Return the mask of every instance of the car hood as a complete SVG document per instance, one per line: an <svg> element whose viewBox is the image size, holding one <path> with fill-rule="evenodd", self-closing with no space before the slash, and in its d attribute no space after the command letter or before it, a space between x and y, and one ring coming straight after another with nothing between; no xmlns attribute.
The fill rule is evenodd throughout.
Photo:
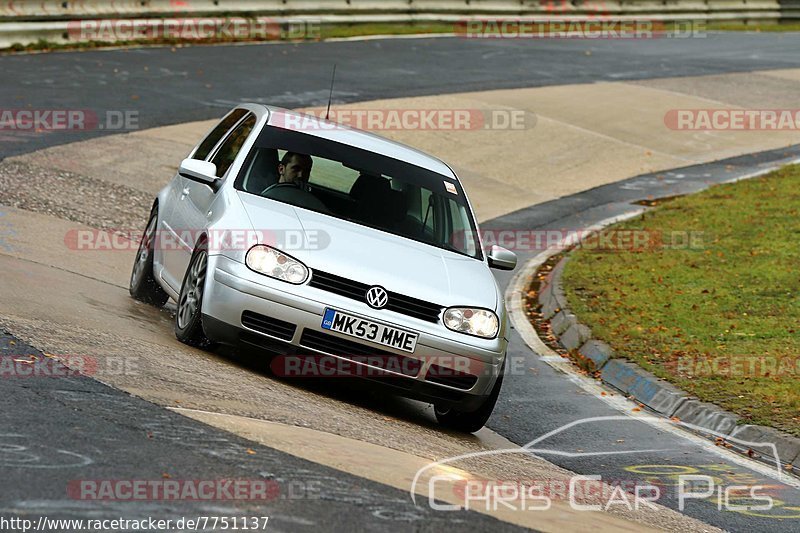
<svg viewBox="0 0 800 533"><path fill-rule="evenodd" d="M380 285L388 290L444 306L473 306L497 310L498 292L494 277L485 262L354 223L254 195L239 193L244 208L255 229L264 232L266 244L272 244L304 263L313 270L320 270L370 285Z"/></svg>

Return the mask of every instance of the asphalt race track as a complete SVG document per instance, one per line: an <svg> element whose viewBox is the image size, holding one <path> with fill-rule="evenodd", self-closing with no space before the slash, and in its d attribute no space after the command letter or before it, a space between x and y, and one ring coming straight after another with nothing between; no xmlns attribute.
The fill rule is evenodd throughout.
<svg viewBox="0 0 800 533"><path fill-rule="evenodd" d="M255 46L220 46L177 48L152 48L0 57L0 70L3 74L0 101L12 108L89 109L99 112L127 109L139 112L139 129L216 117L240 101L259 102L291 108L326 104L333 64L338 65L334 103L494 89L701 75L796 67L800 36L793 34L755 34L737 35L725 33L698 39L667 39L620 41L478 40L455 38L382 40ZM110 132L93 131L28 136L4 136L0 158Z"/></svg>
<svg viewBox="0 0 800 533"><path fill-rule="evenodd" d="M295 108L326 103L331 64L337 63L336 103L481 90L660 78L800 67L800 34L721 34L701 39L590 42L577 40L547 41L466 40L454 38L176 48L152 48L0 57L0 108L89 108L98 113L122 109L137 111L139 129L217 117L240 101L263 102ZM454 525L467 531L510 530L515 527L474 512L443 517L411 504L406 493L259 447L241 438L186 420L175 422L179 416L86 378L75 378L57 390L48 390L47 383L29 387L0 382L0 394L4 399L4 438L8 445L22 438L49 445L38 449L43 462L57 460L53 449L68 450L91 429L94 454L83 478L157 477L173 468L191 472L196 478L258 476L264 462L235 460L225 454L252 447L259 460L269 456L272 475L288 477L290 472L304 472L304 479L318 481L319 499L278 499L271 503L271 513L311 518L281 525L284 530L311 528L383 530L435 530ZM507 379L489 428L520 446L576 420L600 418L546 439L541 457L577 473L619 480L657 480L669 484L674 474L683 472L716 476L728 484L741 480L773 486L782 504L765 514L720 509L710 501L692 502L684 513L727 531L797 531L800 520L799 486L777 482L760 467L721 453L698 438L666 432L637 420L602 420L621 411L588 393L578 382L552 369L513 332L508 356L532 370ZM789 148L666 172L667 180L644 174L482 222L482 229L579 229L640 208L631 202L688 193L800 157L800 147ZM31 510L8 506L9 501L35 492L44 498L67 481L43 468L33 482L11 459L0 460L0 467L21 491L0 497L0 513L43 512L33 501ZM96 130L87 132L54 132L37 135L21 132L0 131L0 159L113 132ZM178 423L198 439L173 434L158 449L146 446L147 423L160 427ZM175 510L161 504L144 508L126 508L126 512L168 513ZM60 511L71 517L101 510L78 506ZM113 468L113 458L124 455L131 466L127 473ZM24 349L5 335L0 341L9 353ZM86 401L88 392L109 399L102 406ZM24 426L12 414L20 407L28 413ZM201 516L220 509L184 508ZM664 504L677 509L677 500L670 491ZM505 289L512 274L497 275ZM54 407L45 411L32 406L43 403ZM533 256L520 254L520 266ZM142 472L140 464L149 464L149 472Z"/></svg>

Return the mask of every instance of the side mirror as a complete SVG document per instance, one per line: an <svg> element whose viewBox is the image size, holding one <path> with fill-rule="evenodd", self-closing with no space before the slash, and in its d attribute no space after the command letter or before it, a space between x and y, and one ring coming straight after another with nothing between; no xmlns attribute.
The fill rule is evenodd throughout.
<svg viewBox="0 0 800 533"><path fill-rule="evenodd" d="M517 263L517 259L516 254L502 247L496 245L492 245L487 255L490 268L491 267L500 270L515 270Z"/></svg>
<svg viewBox="0 0 800 533"><path fill-rule="evenodd" d="M210 162L186 158L182 161L179 168L179 175L193 181L207 185L215 192L218 190L221 183L220 179L216 177L216 165Z"/></svg>

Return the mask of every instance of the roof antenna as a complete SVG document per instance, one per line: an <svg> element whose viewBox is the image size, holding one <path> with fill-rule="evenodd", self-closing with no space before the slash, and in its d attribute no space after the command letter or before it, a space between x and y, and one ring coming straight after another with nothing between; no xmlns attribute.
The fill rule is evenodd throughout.
<svg viewBox="0 0 800 533"><path fill-rule="evenodd" d="M333 69L329 98L325 119L329 121L329 116L330 112L332 96L335 78L336 70L336 64L334 64Z"/></svg>

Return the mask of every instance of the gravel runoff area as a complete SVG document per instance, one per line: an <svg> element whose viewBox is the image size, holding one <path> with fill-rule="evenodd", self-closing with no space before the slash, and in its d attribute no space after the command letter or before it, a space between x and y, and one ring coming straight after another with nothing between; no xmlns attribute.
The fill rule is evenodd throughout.
<svg viewBox="0 0 800 533"><path fill-rule="evenodd" d="M5 161L0 164L0 204L48 215L102 229L129 228L143 227L153 200L153 195L122 185L63 171L48 170L20 162Z"/></svg>

